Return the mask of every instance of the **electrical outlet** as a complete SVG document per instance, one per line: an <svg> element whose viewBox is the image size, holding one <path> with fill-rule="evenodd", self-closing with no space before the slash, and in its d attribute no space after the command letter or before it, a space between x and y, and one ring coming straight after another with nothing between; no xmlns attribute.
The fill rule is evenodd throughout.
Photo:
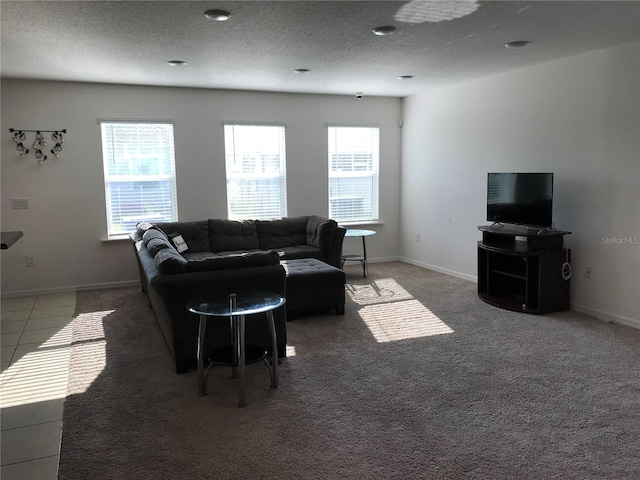
<svg viewBox="0 0 640 480"><path fill-rule="evenodd" d="M26 258L28 267L32 267L36 265L36 261L34 256L27 256Z"/></svg>
<svg viewBox="0 0 640 480"><path fill-rule="evenodd" d="M420 233L416 233L416 242L420 242Z"/></svg>
<svg viewBox="0 0 640 480"><path fill-rule="evenodd" d="M30 208L29 199L21 198L15 198L13 199L12 200L12 209L28 209Z"/></svg>
<svg viewBox="0 0 640 480"><path fill-rule="evenodd" d="M592 271L592 267L588 266L586 267L585 268L585 277L587 278L591 278Z"/></svg>

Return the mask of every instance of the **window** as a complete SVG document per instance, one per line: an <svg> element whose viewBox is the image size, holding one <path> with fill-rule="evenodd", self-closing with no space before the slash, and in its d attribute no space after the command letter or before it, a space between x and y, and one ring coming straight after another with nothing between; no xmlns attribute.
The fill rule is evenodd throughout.
<svg viewBox="0 0 640 480"><path fill-rule="evenodd" d="M108 234L109 238L123 236L134 230L137 223L141 221L158 222L177 221L177 211L173 125L169 123L155 123L101 122Z"/></svg>
<svg viewBox="0 0 640 480"><path fill-rule="evenodd" d="M379 132L379 128L363 127L330 127L328 128L329 176L329 217L339 222L351 222L374 221L378 220Z"/></svg>
<svg viewBox="0 0 640 480"><path fill-rule="evenodd" d="M266 126L226 124L224 128L225 140L228 218L232 220L284 218L287 214L286 201L286 173L285 126Z"/></svg>

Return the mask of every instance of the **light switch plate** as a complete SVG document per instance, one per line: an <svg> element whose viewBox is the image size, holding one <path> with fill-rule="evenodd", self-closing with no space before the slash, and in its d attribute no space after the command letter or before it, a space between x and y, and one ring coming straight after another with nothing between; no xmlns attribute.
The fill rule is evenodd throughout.
<svg viewBox="0 0 640 480"><path fill-rule="evenodd" d="M28 209L30 208L29 199L18 198L14 198L13 200L12 198L12 208L15 209Z"/></svg>

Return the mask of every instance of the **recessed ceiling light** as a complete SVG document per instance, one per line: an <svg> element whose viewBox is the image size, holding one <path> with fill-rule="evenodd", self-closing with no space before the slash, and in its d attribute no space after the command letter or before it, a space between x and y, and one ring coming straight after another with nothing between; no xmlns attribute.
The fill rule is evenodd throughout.
<svg viewBox="0 0 640 480"><path fill-rule="evenodd" d="M205 17L211 20L218 21L220 22L228 20L230 18L231 14L224 10L214 9L212 10L208 10L204 12Z"/></svg>
<svg viewBox="0 0 640 480"><path fill-rule="evenodd" d="M384 36L393 34L396 30L396 27L392 26L381 26L373 29L372 32L376 35L380 36Z"/></svg>
<svg viewBox="0 0 640 480"><path fill-rule="evenodd" d="M310 69L303 68L299 68L294 70L294 73L298 74L302 74L310 72Z"/></svg>
<svg viewBox="0 0 640 480"><path fill-rule="evenodd" d="M521 41L517 41L509 42L504 45L506 49L514 49L521 48L529 44L531 42L522 40Z"/></svg>
<svg viewBox="0 0 640 480"><path fill-rule="evenodd" d="M413 75L402 75L397 77L400 80L404 80L413 79Z"/></svg>
<svg viewBox="0 0 640 480"><path fill-rule="evenodd" d="M167 63L172 66L183 66L187 64L187 62L186 61L178 60L169 60Z"/></svg>

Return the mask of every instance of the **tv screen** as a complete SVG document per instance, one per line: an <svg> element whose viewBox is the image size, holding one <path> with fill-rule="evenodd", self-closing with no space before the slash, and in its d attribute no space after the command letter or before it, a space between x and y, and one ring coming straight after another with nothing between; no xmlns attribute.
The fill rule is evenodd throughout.
<svg viewBox="0 0 640 480"><path fill-rule="evenodd" d="M487 220L492 222L516 224L540 227L552 227L553 173L504 173L488 173L487 196Z"/></svg>

